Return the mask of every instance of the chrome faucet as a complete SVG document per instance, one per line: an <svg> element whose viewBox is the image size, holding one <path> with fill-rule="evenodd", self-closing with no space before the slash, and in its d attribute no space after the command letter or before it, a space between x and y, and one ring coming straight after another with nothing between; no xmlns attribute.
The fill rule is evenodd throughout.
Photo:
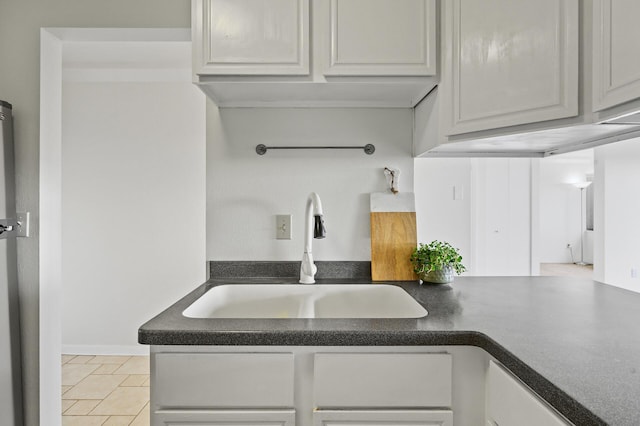
<svg viewBox="0 0 640 426"><path fill-rule="evenodd" d="M314 263L312 253L312 238L321 239L325 238L326 231L324 225L321 201L317 193L313 192L308 197L306 205L305 216L305 236L304 251L300 271L300 278L299 282L305 284L311 284L315 283L314 277L317 271L317 268ZM313 216L312 214L313 207Z"/></svg>

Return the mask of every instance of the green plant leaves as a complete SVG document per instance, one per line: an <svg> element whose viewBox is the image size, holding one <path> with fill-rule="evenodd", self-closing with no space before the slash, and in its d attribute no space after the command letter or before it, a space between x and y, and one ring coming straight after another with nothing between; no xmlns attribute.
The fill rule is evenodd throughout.
<svg viewBox="0 0 640 426"><path fill-rule="evenodd" d="M445 266L450 265L458 275L467 269L462 263L462 257L459 253L457 248L452 247L449 243L435 240L427 244L420 243L416 248L410 258L414 268L414 272L418 274L444 269Z"/></svg>

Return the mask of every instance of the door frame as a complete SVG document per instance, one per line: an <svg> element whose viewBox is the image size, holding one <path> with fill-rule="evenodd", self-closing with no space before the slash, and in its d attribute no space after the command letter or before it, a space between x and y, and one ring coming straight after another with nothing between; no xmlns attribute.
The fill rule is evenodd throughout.
<svg viewBox="0 0 640 426"><path fill-rule="evenodd" d="M187 28L41 28L40 41L40 93L39 228L39 397L40 419L46 419L46 425L61 425L61 404L62 292L62 123L62 85L64 45L69 42L97 42L116 41L129 42L152 41L191 41L191 31Z"/></svg>

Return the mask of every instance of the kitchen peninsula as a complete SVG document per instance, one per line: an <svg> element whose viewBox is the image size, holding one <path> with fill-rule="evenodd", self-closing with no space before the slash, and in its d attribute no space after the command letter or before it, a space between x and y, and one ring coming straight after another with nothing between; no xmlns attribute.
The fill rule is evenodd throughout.
<svg viewBox="0 0 640 426"><path fill-rule="evenodd" d="M427 317L415 319L199 319L183 317L182 312L211 287L225 283L248 282L253 280L227 279L211 279L141 327L139 331L139 342L157 347L178 345L193 346L318 346L337 347L466 346L483 349L570 421L579 425L640 425L640 406L637 401L640 390L640 333L622 325L637 324L640 320L640 294L591 281L564 277L457 277L452 285L436 286L420 285L416 282L396 282L428 310ZM353 282L358 280L328 280L318 283Z"/></svg>

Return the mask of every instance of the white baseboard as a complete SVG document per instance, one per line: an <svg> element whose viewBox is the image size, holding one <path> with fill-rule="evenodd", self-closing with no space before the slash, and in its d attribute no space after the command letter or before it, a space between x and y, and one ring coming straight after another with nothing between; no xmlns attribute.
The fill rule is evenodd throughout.
<svg viewBox="0 0 640 426"><path fill-rule="evenodd" d="M149 355L149 346L145 345L70 345L62 344L62 354L75 355Z"/></svg>

